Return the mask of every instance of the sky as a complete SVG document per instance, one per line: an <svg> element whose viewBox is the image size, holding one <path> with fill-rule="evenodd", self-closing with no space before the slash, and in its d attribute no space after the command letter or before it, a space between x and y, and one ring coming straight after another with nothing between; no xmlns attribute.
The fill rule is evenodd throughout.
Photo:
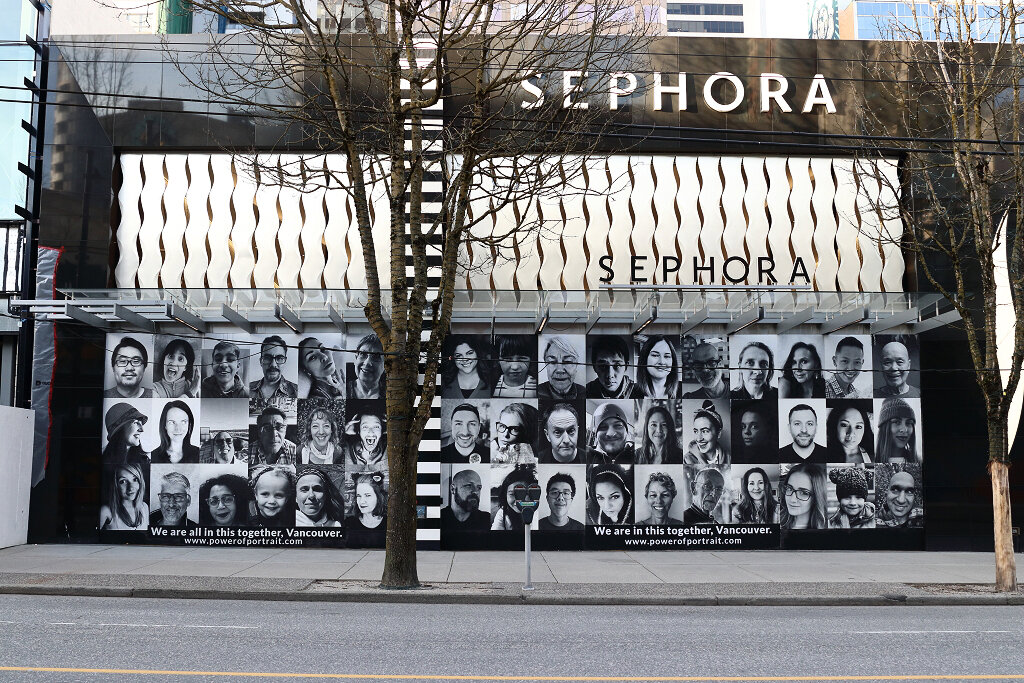
<svg viewBox="0 0 1024 683"><path fill-rule="evenodd" d="M783 38L808 38L808 0L765 0L767 23L766 27L768 36Z"/></svg>

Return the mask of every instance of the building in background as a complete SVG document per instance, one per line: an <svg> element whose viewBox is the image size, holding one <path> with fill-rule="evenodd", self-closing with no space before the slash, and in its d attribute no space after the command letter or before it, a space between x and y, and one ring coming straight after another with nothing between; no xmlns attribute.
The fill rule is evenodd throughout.
<svg viewBox="0 0 1024 683"><path fill-rule="evenodd" d="M206 33L224 34L237 32L240 28L238 23L211 13L194 11L187 0L160 0L156 2L141 0L53 0L53 35L193 34ZM251 11L255 14L265 13L263 9L255 3ZM306 0L313 4L317 0Z"/></svg>
<svg viewBox="0 0 1024 683"><path fill-rule="evenodd" d="M808 5L808 16L809 20L808 37L812 39L821 39L834 40L840 38L838 0L812 0Z"/></svg>
<svg viewBox="0 0 1024 683"><path fill-rule="evenodd" d="M935 7L945 4L942 0L921 1L905 0L851 0L839 13L839 38L846 40L904 40L911 39L936 40ZM996 42L999 34L999 23L997 11L1000 5L1000 0L968 0L968 6L975 6L979 19L972 23L975 41ZM943 33L940 20L939 34Z"/></svg>
<svg viewBox="0 0 1024 683"><path fill-rule="evenodd" d="M669 0L665 4L665 13L664 20L667 34L674 35L740 37L763 37L767 36L766 25L766 0L731 0L715 2L677 2Z"/></svg>

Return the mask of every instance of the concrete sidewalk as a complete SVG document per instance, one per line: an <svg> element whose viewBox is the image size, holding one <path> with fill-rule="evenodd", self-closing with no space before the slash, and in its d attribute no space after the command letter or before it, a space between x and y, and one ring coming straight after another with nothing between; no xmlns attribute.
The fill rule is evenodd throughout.
<svg viewBox="0 0 1024 683"><path fill-rule="evenodd" d="M430 588L420 591L382 591L376 587L383 569L383 551L323 549L261 549L86 545L27 545L0 550L0 593L45 593L166 597L205 597L310 600L392 600L426 602L534 602L576 604L1024 604L1024 592L1008 596L991 591L994 572L992 553L780 551L592 552L534 552L533 560L534 593L522 592L523 556L521 552L420 552L418 557L419 577Z"/></svg>

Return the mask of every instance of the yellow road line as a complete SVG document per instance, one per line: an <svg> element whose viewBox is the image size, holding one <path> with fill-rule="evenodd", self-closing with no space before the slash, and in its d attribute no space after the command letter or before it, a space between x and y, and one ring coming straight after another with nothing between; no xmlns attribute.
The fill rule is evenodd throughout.
<svg viewBox="0 0 1024 683"><path fill-rule="evenodd" d="M1024 674L922 675L794 676L675 676L671 677L583 676L496 676L478 675L352 674L279 672L243 672L131 669L92 668L32 667L0 666L0 671L23 672L114 674L125 675L204 676L285 678L380 680L479 681L519 681L644 683L649 682L769 682L814 681L835 682L858 681L956 681L979 680L1024 680Z"/></svg>

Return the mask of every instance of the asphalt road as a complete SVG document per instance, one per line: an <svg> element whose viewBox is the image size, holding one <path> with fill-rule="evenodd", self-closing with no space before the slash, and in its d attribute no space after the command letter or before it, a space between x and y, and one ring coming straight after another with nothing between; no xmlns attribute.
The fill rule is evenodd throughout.
<svg viewBox="0 0 1024 683"><path fill-rule="evenodd" d="M784 677L779 680L923 680L907 676L952 675L951 680L1024 680L1024 607L741 608L482 606L76 598L2 595L0 599L0 681L137 681L318 680L299 676L269 677L266 673L333 674L328 680L361 680L350 675L371 674L375 680L448 680L452 677L510 676L529 681L541 677L675 677L679 680L713 680L717 677ZM189 675L183 672L231 672L231 676ZM42 667L60 670L26 671L6 667Z"/></svg>

